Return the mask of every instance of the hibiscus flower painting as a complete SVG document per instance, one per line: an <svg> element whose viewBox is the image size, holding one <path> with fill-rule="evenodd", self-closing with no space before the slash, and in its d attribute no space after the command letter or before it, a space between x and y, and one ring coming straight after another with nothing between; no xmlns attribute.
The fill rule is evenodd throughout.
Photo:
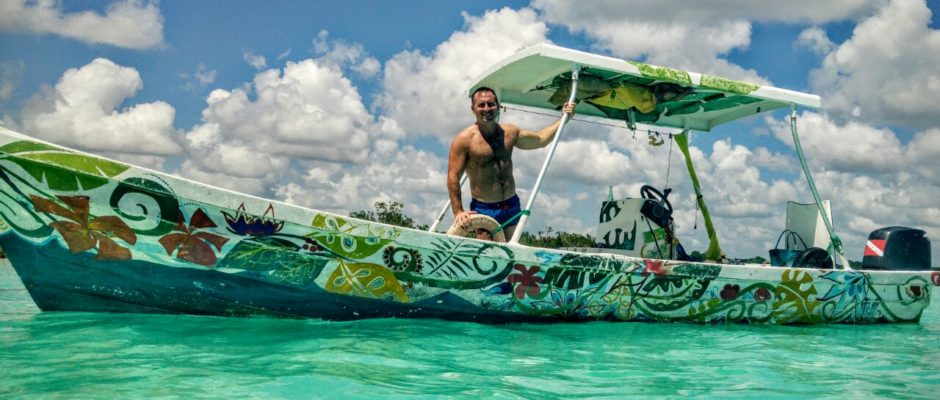
<svg viewBox="0 0 940 400"><path fill-rule="evenodd" d="M212 247L219 251L229 239L223 236L214 233L198 230L218 227L200 207L191 217L188 225L185 223L182 212L173 233L169 233L158 240L170 256L176 251L177 258L208 267L214 266L217 261L217 257Z"/></svg>
<svg viewBox="0 0 940 400"><path fill-rule="evenodd" d="M53 228L62 236L70 251L74 254L97 248L98 252L96 256L97 260L131 260L131 254L130 250L118 244L113 238L118 238L134 246L137 240L136 234L120 219L116 216L107 216L91 217L89 209L89 196L56 196L65 206L61 205L53 200L30 195L30 199L36 211L52 214L67 219L52 222L48 225Z"/></svg>

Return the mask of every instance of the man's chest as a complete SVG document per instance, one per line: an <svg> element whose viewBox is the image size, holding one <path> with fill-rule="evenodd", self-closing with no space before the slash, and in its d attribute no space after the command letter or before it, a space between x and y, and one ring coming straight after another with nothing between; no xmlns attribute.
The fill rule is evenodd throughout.
<svg viewBox="0 0 940 400"><path fill-rule="evenodd" d="M512 156L513 144L511 138L503 136L502 137L485 139L481 136L477 136L471 143L469 150L470 162L481 165L497 162L510 161Z"/></svg>

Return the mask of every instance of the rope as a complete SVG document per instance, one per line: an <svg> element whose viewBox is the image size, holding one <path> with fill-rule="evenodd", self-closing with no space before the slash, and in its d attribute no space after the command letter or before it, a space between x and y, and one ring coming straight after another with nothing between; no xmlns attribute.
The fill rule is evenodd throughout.
<svg viewBox="0 0 940 400"><path fill-rule="evenodd" d="M616 128L636 132L636 130L628 128L630 127L590 120L575 118L571 118L570 121L577 121L592 124ZM557 114L552 114L505 106L505 105L501 107L505 110L510 110L539 115L553 117L557 117ZM668 135L671 139L674 134L666 132L660 132L647 129L646 132L653 135L661 135L663 136Z"/></svg>
<svg viewBox="0 0 940 400"><path fill-rule="evenodd" d="M658 242L658 238L656 238L656 234L654 229L652 227L649 219L647 218L646 217L646 222L650 231L653 235L653 241L656 247L658 254L659 255L655 258L665 258L667 257L663 255L662 251ZM667 256L669 257L667 258L671 258L671 254Z"/></svg>
<svg viewBox="0 0 940 400"><path fill-rule="evenodd" d="M529 209L524 209L508 220L504 223L499 226L492 234L494 235L499 232L504 230L505 226L506 227L514 221L521 217L523 215L529 216L531 213Z"/></svg>
<svg viewBox="0 0 940 400"><path fill-rule="evenodd" d="M669 187L669 181L671 169L671 159L673 147L674 143L672 134L670 134L669 137L670 141L670 145L667 166L667 171L664 189Z"/></svg>

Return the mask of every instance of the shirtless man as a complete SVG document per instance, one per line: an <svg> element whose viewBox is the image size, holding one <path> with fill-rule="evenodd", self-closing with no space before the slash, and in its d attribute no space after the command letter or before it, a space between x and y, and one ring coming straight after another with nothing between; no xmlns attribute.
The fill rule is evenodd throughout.
<svg viewBox="0 0 940 400"><path fill-rule="evenodd" d="M520 201L517 195L512 168L512 152L515 147L525 150L543 148L552 142L561 119L537 132L525 130L511 124L497 124L500 104L493 89L482 87L475 91L471 97L471 109L477 121L459 132L453 140L450 147L447 185L455 222L458 226L467 225L472 213L481 213L492 217L502 224L514 217L521 211ZM465 171L469 177L472 200L470 206L471 211L465 211L462 204L460 177ZM503 230L507 238L512 238L518 218ZM574 104L568 102L562 109L570 117L574 111Z"/></svg>

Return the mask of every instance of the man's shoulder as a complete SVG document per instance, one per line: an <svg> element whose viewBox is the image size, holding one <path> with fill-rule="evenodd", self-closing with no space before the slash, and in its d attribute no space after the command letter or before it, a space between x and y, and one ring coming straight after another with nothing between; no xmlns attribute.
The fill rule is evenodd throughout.
<svg viewBox="0 0 940 400"><path fill-rule="evenodd" d="M504 132L513 134L517 133L521 130L520 129L517 125L510 123L501 123L500 125L502 128Z"/></svg>
<svg viewBox="0 0 940 400"><path fill-rule="evenodd" d="M500 125L504 133L504 135L514 143L518 138L521 131L518 126L510 123L502 123Z"/></svg>
<svg viewBox="0 0 940 400"><path fill-rule="evenodd" d="M454 138L461 139L467 139L471 137L475 134L479 132L479 130L475 124L471 124L460 130Z"/></svg>
<svg viewBox="0 0 940 400"><path fill-rule="evenodd" d="M461 130L456 134L452 140L452 144L459 145L464 145L470 142L473 136L478 132L475 125L469 125Z"/></svg>
<svg viewBox="0 0 940 400"><path fill-rule="evenodd" d="M470 124L462 129L458 132L458 136L469 136L479 131L479 129L476 124Z"/></svg>

